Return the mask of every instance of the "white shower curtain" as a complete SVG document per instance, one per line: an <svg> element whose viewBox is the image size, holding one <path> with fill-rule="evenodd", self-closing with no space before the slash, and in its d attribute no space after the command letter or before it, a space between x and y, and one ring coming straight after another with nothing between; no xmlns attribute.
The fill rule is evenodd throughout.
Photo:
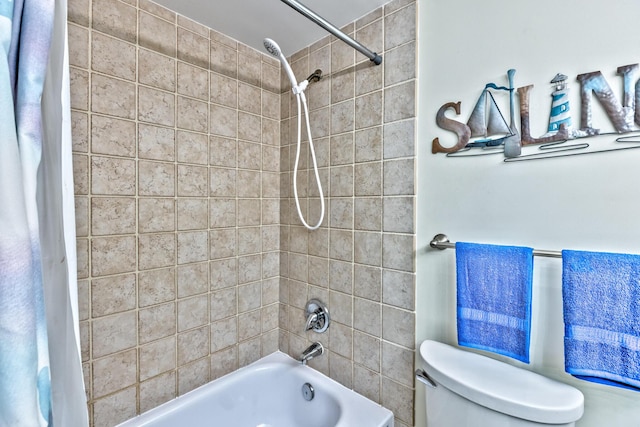
<svg viewBox="0 0 640 427"><path fill-rule="evenodd" d="M43 155L38 177L38 197L43 265L43 276L50 359L53 427L85 427L89 425L81 362L77 291L75 217L72 156L67 27L67 0L56 0L53 33L42 102L43 118Z"/></svg>
<svg viewBox="0 0 640 427"><path fill-rule="evenodd" d="M0 100L0 427L7 427L83 427L88 425L79 345L75 245L75 227L73 195L66 18L67 14L66 0L0 0Z"/></svg>

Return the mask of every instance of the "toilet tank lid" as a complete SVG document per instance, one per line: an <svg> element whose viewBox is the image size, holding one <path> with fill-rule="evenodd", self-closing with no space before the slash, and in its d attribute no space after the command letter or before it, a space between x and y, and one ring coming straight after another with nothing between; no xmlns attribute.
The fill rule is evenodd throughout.
<svg viewBox="0 0 640 427"><path fill-rule="evenodd" d="M568 385L529 371L484 356L431 340L427 340L420 345L420 355L425 364L425 370L436 382L459 395L477 404L508 415L535 422L551 424L561 424L573 422L581 418L584 407L584 397L580 391Z"/></svg>

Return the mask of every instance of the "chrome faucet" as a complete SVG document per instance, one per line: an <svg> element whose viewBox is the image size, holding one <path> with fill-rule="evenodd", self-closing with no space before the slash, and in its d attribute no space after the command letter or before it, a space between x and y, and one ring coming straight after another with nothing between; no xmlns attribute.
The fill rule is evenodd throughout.
<svg viewBox="0 0 640 427"><path fill-rule="evenodd" d="M318 324L318 320L319 318L317 313L310 313L307 318L305 326L305 331L308 331L314 328Z"/></svg>
<svg viewBox="0 0 640 427"><path fill-rule="evenodd" d="M301 353L299 360L303 365L306 365L308 361L314 358L323 354L324 352L324 348L320 342L314 342L306 349Z"/></svg>
<svg viewBox="0 0 640 427"><path fill-rule="evenodd" d="M311 299L307 304L305 308L306 319L305 328L305 332L311 330L320 333L324 332L329 326L329 320L330 322L328 307L318 299Z"/></svg>

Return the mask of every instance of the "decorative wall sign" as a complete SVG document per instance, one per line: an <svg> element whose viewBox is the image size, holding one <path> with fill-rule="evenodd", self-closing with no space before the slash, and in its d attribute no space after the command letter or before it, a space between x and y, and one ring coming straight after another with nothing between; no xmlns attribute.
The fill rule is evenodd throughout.
<svg viewBox="0 0 640 427"><path fill-rule="evenodd" d="M539 137L532 137L530 127L530 94L534 86L530 85L518 88L521 134L515 125L515 90L513 84L515 70L511 69L507 72L509 86L505 87L490 83L486 84L469 118L466 123L451 119L444 114L449 110L454 110L456 115L460 115L461 102L444 104L436 113L436 123L441 128L455 133L459 140L451 147L443 147L437 137L432 142L432 154L445 153L449 156L466 156L501 153L508 159L514 160L521 155L522 146L537 145L546 152L544 158L549 158L549 153L580 150L590 147L588 143L562 145L567 141L601 135L600 129L594 127L592 112L594 97L599 101L615 130L615 134L625 134L638 131L636 125L640 125L640 108L635 108L640 102L640 80L636 79L640 66L636 64L617 67L617 73L623 77L624 101L619 101L605 78L600 71L581 74L575 77L580 84L581 113L579 129L574 128L569 97L568 76L558 73L551 81L552 86L551 103L547 132ZM508 122L495 100L494 93L509 92L510 109ZM619 142L640 142L624 137L615 140ZM538 154L521 156L521 158L538 156ZM640 148L640 144L636 146L618 149Z"/></svg>

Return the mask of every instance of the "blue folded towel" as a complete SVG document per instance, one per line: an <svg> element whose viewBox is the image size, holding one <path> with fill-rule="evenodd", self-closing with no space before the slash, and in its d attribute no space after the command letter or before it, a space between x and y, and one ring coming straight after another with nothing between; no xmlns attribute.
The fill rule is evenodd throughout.
<svg viewBox="0 0 640 427"><path fill-rule="evenodd" d="M468 347L495 352L528 363L531 319L531 303L533 264L533 249L524 247L486 245L458 242L456 248L457 290L457 316L458 344Z"/></svg>
<svg viewBox="0 0 640 427"><path fill-rule="evenodd" d="M563 258L563 300L565 331L565 371L581 379L625 388L640 389L640 256L636 255L572 251L564 250L562 254Z"/></svg>

